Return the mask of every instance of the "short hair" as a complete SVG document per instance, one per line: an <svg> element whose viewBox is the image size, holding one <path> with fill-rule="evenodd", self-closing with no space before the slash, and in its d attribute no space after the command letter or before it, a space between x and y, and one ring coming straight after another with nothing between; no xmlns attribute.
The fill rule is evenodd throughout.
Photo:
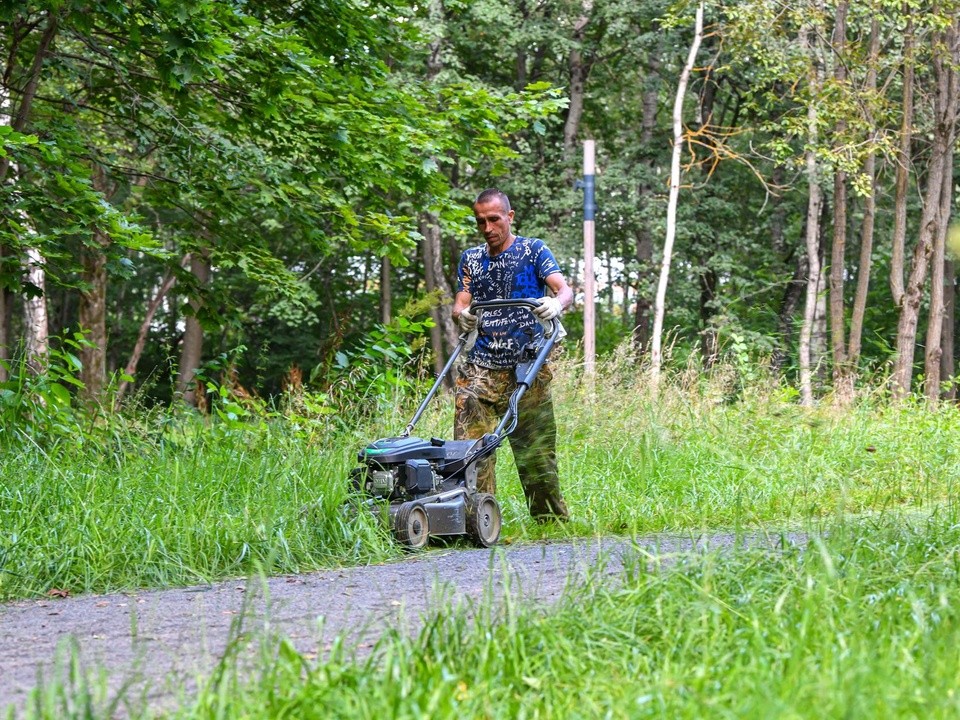
<svg viewBox="0 0 960 720"><path fill-rule="evenodd" d="M486 203L495 199L499 201L505 212L510 212L511 208L511 204L508 196L504 192L497 188L489 188L482 191L477 197L474 204Z"/></svg>

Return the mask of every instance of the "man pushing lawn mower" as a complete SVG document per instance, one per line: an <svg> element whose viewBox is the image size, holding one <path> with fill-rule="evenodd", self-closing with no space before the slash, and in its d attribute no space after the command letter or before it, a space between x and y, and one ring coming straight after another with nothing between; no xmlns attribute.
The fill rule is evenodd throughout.
<svg viewBox="0 0 960 720"><path fill-rule="evenodd" d="M507 195L498 189L486 189L477 198L472 208L479 231L486 243L464 251L458 269L459 283L452 314L463 332L477 331L478 316L470 311L472 303L521 298L539 298L539 305L530 312L520 307L505 307L483 313L483 329L458 372L456 387L455 439L459 440L481 438L495 427L516 387L515 370L528 343L544 332L538 320L546 324L558 317L573 302L573 293L552 253L541 239L513 235L511 227L514 213ZM519 400L516 426L509 438L530 513L537 521L564 520L570 517L560 489L556 457L556 426L549 384L553 374L548 365L543 366L532 385ZM479 461L477 469L477 492L495 495L495 472L496 454L490 454Z"/></svg>
<svg viewBox="0 0 960 720"><path fill-rule="evenodd" d="M514 214L506 196L498 190L486 190L473 206L478 226L487 244L465 251L461 260L454 316L464 331L440 374L401 434L373 441L357 454L359 465L351 472L351 485L356 495L387 519L396 538L410 549L422 549L433 536L466 535L481 546L490 547L499 540L502 513L495 497L495 451L509 436L531 514L539 521L569 517L559 486L556 459L556 430L549 388L551 373L546 361L563 332L559 317L573 297L550 250L540 240L514 236L509 228ZM417 438L410 434L464 350L470 353L458 373L454 440Z"/></svg>

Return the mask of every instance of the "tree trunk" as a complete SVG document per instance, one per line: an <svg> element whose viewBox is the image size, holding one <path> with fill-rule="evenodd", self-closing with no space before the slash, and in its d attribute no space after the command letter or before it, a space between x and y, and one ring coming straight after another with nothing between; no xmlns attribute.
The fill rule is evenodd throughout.
<svg viewBox="0 0 960 720"><path fill-rule="evenodd" d="M107 329L106 316L107 277L105 248L110 244L111 238L98 228L93 231L92 243L81 247L80 253L83 287L79 294L78 320L81 331L86 333L86 342L80 350L80 359L82 364L81 379L84 384L82 397L89 402L99 401L106 382ZM105 174L99 166L94 166L92 176L94 189L106 197L112 194Z"/></svg>
<svg viewBox="0 0 960 720"><path fill-rule="evenodd" d="M846 232L847 221L846 172L836 171L834 181L833 238L829 279L829 305L830 333L833 367L834 399L839 406L847 406L853 401L855 385L855 368L851 366L847 353L845 318L844 285Z"/></svg>
<svg viewBox="0 0 960 720"><path fill-rule="evenodd" d="M828 325L827 269L824 261L823 246L822 244L819 269L820 274L817 284L818 288L813 330L811 341L811 360L813 372L812 376L815 394L820 394L826 389L829 371L830 351ZM825 221L821 218L821 229L825 228Z"/></svg>
<svg viewBox="0 0 960 720"><path fill-rule="evenodd" d="M12 359L12 313L13 295L7 287L3 277L6 273L6 265L5 258L15 254L0 241L0 383L6 382L9 376L7 363ZM0 125L9 125L11 121L11 106L10 89L7 85L7 78L11 76L16 55L15 48L11 47L9 55L9 61L0 80ZM11 33L15 35L19 30L20 23L15 21L12 26Z"/></svg>
<svg viewBox="0 0 960 720"><path fill-rule="evenodd" d="M106 360L107 338L106 305L107 280L106 257L103 250L110 242L109 236L99 230L95 230L93 236L93 245L81 249L82 278L84 286L79 295L78 321L81 331L85 332L85 341L80 351L80 359L82 364L81 379L84 384L82 397L89 402L95 402L99 400L104 388L106 379Z"/></svg>
<svg viewBox="0 0 960 720"><path fill-rule="evenodd" d="M11 124L12 129L17 132L24 132L28 124L33 102L35 98L44 62L49 52L58 30L58 16L52 12L48 12L46 25L33 59L26 83L20 95L20 101ZM10 156L2 156L0 160L0 183L5 179L10 167Z"/></svg>
<svg viewBox="0 0 960 720"><path fill-rule="evenodd" d="M201 312L204 302L202 294L208 285L211 273L210 254L208 249L192 254L190 266L198 289L198 295L190 301L193 312L185 318L185 330L182 342L178 376L176 386L176 393L185 403L197 407L198 395L203 390L196 387L195 375L202 362L203 346L203 330L197 316Z"/></svg>
<svg viewBox="0 0 960 720"><path fill-rule="evenodd" d="M45 260L37 248L28 247L25 252L23 266L27 282L32 286L32 290L24 300L24 348L29 366L36 372L40 372L47 362L49 350L49 329L46 301Z"/></svg>
<svg viewBox="0 0 960 720"><path fill-rule="evenodd" d="M877 187L876 183L875 156L872 152L867 158L864 165L864 174L869 180L871 191L864 201L863 218L861 226L861 240L857 281L852 313L847 355L849 364L855 369L859 361L862 345L862 333L872 265L872 252L875 224Z"/></svg>
<svg viewBox="0 0 960 720"><path fill-rule="evenodd" d="M571 164L576 148L576 140L582 118L584 106L584 96L586 79L589 72L590 62L584 58L582 50L586 28L590 21L590 15L592 8L592 0L583 0L581 16L575 21L573 28L572 47L568 58L569 78L569 104L563 132L563 146L564 158L567 165Z"/></svg>
<svg viewBox="0 0 960 720"><path fill-rule="evenodd" d="M784 230L785 222L785 210L782 195L774 192L770 199L772 207L770 223L771 248L779 261L784 260L787 253ZM783 166L778 164L772 169L771 182L774 188L780 188L784 186L785 180L785 170Z"/></svg>
<svg viewBox="0 0 960 720"><path fill-rule="evenodd" d="M645 225L637 233L635 253L638 265L633 328L633 346L640 357L649 351L651 332L651 311L653 305L649 291L653 274L653 239L649 227Z"/></svg>
<svg viewBox="0 0 960 720"><path fill-rule="evenodd" d="M388 255L381 258L380 281L380 312L381 322L385 325L391 321L392 315L391 263Z"/></svg>
<svg viewBox="0 0 960 720"><path fill-rule="evenodd" d="M613 316L615 303L613 288L614 288L613 275L613 269L611 253L604 253L604 264L606 273L608 294L607 297L607 311L611 318ZM626 287L625 282L623 287Z"/></svg>
<svg viewBox="0 0 960 720"><path fill-rule="evenodd" d="M431 308L431 315L434 322L431 332L431 343L433 351L435 372L439 375L445 364L445 357L457 343L457 332L450 313L454 295L446 280L443 267L443 260L439 219L435 213L423 212L419 218L420 231L423 238L421 245L425 282L428 292L440 291L440 305ZM443 68L442 51L444 43L441 33L430 44L430 52L427 64L427 78L433 80ZM443 22L443 8L441 0L431 0L429 7L430 23L439 28ZM526 84L525 76L526 66L525 56L518 55L518 77L524 74L522 89ZM448 375L447 384L452 386L453 380ZM520 10L526 16L526 5Z"/></svg>
<svg viewBox="0 0 960 720"><path fill-rule="evenodd" d="M676 213L679 194L680 176L680 165L683 136L682 111L686 88L703 36L703 26L704 4L702 0L697 6L694 37L684 66L680 76L673 109L673 145L670 188L662 263L654 309L654 327L651 345L651 381L654 391L658 390L662 364L661 350L666 291L669 278L673 245L676 233Z"/></svg>
<svg viewBox="0 0 960 720"><path fill-rule="evenodd" d="M771 365L774 372L781 372L785 366L793 340L794 326L794 316L802 298L807 284L807 258L805 253L797 253L795 267L792 278L787 284L781 301L777 324L778 332L778 343L773 353Z"/></svg>
<svg viewBox="0 0 960 720"><path fill-rule="evenodd" d="M528 83L527 62L527 52L528 46L523 43L519 43L516 49L515 62L515 80L514 87L517 92L522 92ZM519 26L522 33L525 24L529 21L530 15L529 9L527 4L524 0L520 0L515 4L515 8L521 18Z"/></svg>
<svg viewBox="0 0 960 720"><path fill-rule="evenodd" d="M913 49L914 45L913 20L908 6L904 4L904 13L908 15L906 28L904 33L903 66L902 115L896 169L894 219L890 271L890 286L893 300L896 307L901 307L904 299L905 245L907 218L909 172L912 161L911 151L914 105L913 97L914 83Z"/></svg>
<svg viewBox="0 0 960 720"><path fill-rule="evenodd" d="M925 395L930 403L934 404L939 400L941 393L942 342L943 328L946 319L944 293L946 276L945 269L946 260L945 245L951 210L953 191L953 142L950 141L944 163L944 176L942 184L940 202L940 225L934 240L932 260L931 287L925 358ZM956 73L951 68L950 73Z"/></svg>
<svg viewBox="0 0 960 720"><path fill-rule="evenodd" d="M648 289L653 277L653 239L649 224L644 219L636 234L635 247L635 256L638 268L636 288L637 288L633 328L633 345L639 356L649 351L651 327L651 312L652 304ZM642 110L640 144L643 160L645 175L638 188L638 207L644 211L650 204L653 194L653 189L649 177L653 175L656 155L652 148L659 94L660 51L664 48L662 39L657 50L651 54L642 99Z"/></svg>
<svg viewBox="0 0 960 720"><path fill-rule="evenodd" d="M816 101L810 100L807 111L807 149L805 153L805 162L808 190L806 229L806 248L808 272L804 315L799 344L800 392L802 405L808 407L814 406L813 371L811 360L812 344L816 319L821 274L820 259L820 235L819 228L822 198L816 154L814 149L819 140L818 125L818 111ZM806 25L801 29L800 42L803 49L810 57L810 96L815 99L819 96L821 83L819 63L809 41L810 27Z"/></svg>
<svg viewBox="0 0 960 720"><path fill-rule="evenodd" d="M804 255L800 254L795 259L792 277L786 284L778 313L776 344L771 354L771 369L778 374L786 365L792 342L793 330L793 318L805 285L806 264ZM788 258L785 235L785 211L782 194L774 193L771 198L772 209L770 223L771 246L778 263L785 265ZM776 189L785 185L785 171L783 165L776 165L772 170L771 183Z"/></svg>
<svg viewBox="0 0 960 720"><path fill-rule="evenodd" d="M924 393L931 406L939 400L941 380L940 376L942 347L941 342L944 317L944 268L945 256L943 243L940 239L941 233L936 233L931 260L931 281L928 322L926 338L924 372Z"/></svg>
<svg viewBox="0 0 960 720"><path fill-rule="evenodd" d="M717 251L718 245L716 233L708 231L706 238L701 235L696 243L699 269L698 274L701 353L705 367L712 367L717 357L719 341L717 328L713 320L716 311L715 304L718 281L718 276L711 264ZM709 67L702 78L696 133L707 152L715 152L717 147L710 133L716 89L712 71ZM702 166L705 184L708 178L712 163L706 163ZM710 193L710 189L705 187L701 192Z"/></svg>
<svg viewBox="0 0 960 720"><path fill-rule="evenodd" d="M435 326L431 330L431 340L434 353L435 370L439 375L445 364L445 359L458 341L458 333L450 312L453 301L453 292L447 284L443 270L441 236L438 217L432 213L420 213L420 231L423 237L421 247L426 288L429 293L439 292L440 304L430 309Z"/></svg>
<svg viewBox="0 0 960 720"><path fill-rule="evenodd" d="M847 173L837 167L834 174L833 229L829 281L830 331L833 365L834 399L841 406L849 405L854 399L855 369L849 365L847 352L844 287L847 222ZM839 2L836 9L833 39L834 67L834 80L839 85L847 84L845 57L847 2ZM839 142L844 143L847 124L842 118L835 125L834 131Z"/></svg>
<svg viewBox="0 0 960 720"><path fill-rule="evenodd" d="M952 188L944 186L951 174L953 150L956 134L958 75L954 68L958 61L957 35L958 21L955 17L948 30L936 32L931 45L934 49L933 66L936 83L933 98L934 122L933 139L918 240L914 250L910 274L904 293L897 330L896 357L891 382L894 398L904 398L911 390L913 363L920 306L930 259L945 229L943 213L943 194L952 192ZM945 57L942 53L946 47L949 54ZM942 322L938 315L937 324Z"/></svg>
<svg viewBox="0 0 960 720"><path fill-rule="evenodd" d="M46 364L49 347L49 326L47 314L45 282L45 260L39 248L27 247L21 264L26 280L34 288L24 299L24 346L29 366L37 372ZM17 132L24 132L28 126L33 102L36 96L44 63L58 31L58 15L48 11L46 24L33 58L26 82L20 94L20 101L10 123L11 128ZM11 158L7 155L0 158L0 183L5 180L11 166ZM4 313L0 318L5 325L3 333L5 344L9 342L9 315L4 307ZM11 102L5 80L3 99L6 103ZM29 218L22 218L23 223L31 234ZM12 70L12 56L7 69Z"/></svg>
<svg viewBox="0 0 960 720"><path fill-rule="evenodd" d="M942 393L942 398L951 401L956 401L957 391L955 383L955 313L956 301L955 268L954 264L951 260L947 259L944 266L944 317L941 341L941 353L940 376L942 382L947 383Z"/></svg>
<svg viewBox="0 0 960 720"><path fill-rule="evenodd" d="M697 274L700 289L699 306L701 329L701 354L705 367L710 368L715 363L718 351L718 337L716 328L712 323L718 278L716 272L710 268L706 268Z"/></svg>
<svg viewBox="0 0 960 720"><path fill-rule="evenodd" d="M143 351L153 318L165 298L176 283L176 277L174 273L168 272L148 305L147 310L140 326L135 344L124 370L124 375L131 378L135 377L138 364ZM116 409L132 381L122 378L119 384L114 402L114 408ZM191 254L187 254L181 262L181 267L185 267L191 258Z"/></svg>
<svg viewBox="0 0 960 720"><path fill-rule="evenodd" d="M853 305L848 343L848 361L854 369L858 368L862 345L862 333L871 273L876 211L876 198L878 189L876 178L876 154L871 148L864 162L863 173L868 182L870 191L864 201L863 218L861 226L861 241L856 290ZM870 45L866 83L866 90L870 95L876 91L879 56L879 24L875 13L871 21ZM868 120L870 125L874 125L872 114L868 111ZM876 138L871 138L872 143Z"/></svg>
<svg viewBox="0 0 960 720"><path fill-rule="evenodd" d="M0 284L0 383L5 382L9 377L7 365L12 356L12 347L11 329L13 295L4 285ZM0 272L2 272L5 257L7 250L0 243Z"/></svg>

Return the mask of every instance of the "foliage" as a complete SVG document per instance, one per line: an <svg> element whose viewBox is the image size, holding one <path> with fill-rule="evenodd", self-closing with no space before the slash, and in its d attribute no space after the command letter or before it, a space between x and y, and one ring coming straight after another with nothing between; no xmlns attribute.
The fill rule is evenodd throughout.
<svg viewBox="0 0 960 720"><path fill-rule="evenodd" d="M9 150L19 146L37 144L38 138L34 135L23 134L15 131L8 125L0 125L0 157L9 157Z"/></svg>
<svg viewBox="0 0 960 720"><path fill-rule="evenodd" d="M81 364L77 353L86 341L79 333L71 339L65 339L60 347L51 351L44 366L38 369L22 356L13 363L0 360L0 364L7 371L8 379L0 383L0 452L7 448L31 444L47 446L64 443L81 447L88 436L89 415L75 400L74 391L83 386L78 376Z"/></svg>
<svg viewBox="0 0 960 720"><path fill-rule="evenodd" d="M394 308L423 293L418 224L426 216L438 219L443 239L441 265L450 288L461 248L477 242L467 206L481 188L499 185L513 197L518 232L545 238L578 288L582 285L579 140L597 140L597 260L609 270L619 321L604 323L597 346L608 353L638 324L644 329L662 234L670 144L668 109L689 33L689 4L611 0L499 6L486 2L249 4L198 2L185 9L170 3L38 2L3 7L0 30L8 43L3 120L16 120L45 27L55 28L23 132L0 125L9 166L0 225L0 285L11 291L15 312L34 289L24 279L19 256L24 246L38 248L46 261L52 334L68 336L77 329L78 306L91 287L83 271L84 256L101 253L107 261L108 366L124 367L148 304L167 273L178 282L155 316L136 377L147 398L168 402L185 319L194 314L204 326L207 360L241 344L250 349L235 367L241 385L275 398L290 368L310 368L364 343L364 335L379 319L381 264L389 258ZM865 192L863 161L872 152L879 159L875 248L861 367L867 373L889 361L898 318L888 287L895 147L900 129L904 26L914 19L918 102L914 171L929 152L933 33L949 19L953 5L904 7L884 1L850 6L842 58L827 44L838 5L803 3L784 10L760 1L710 6L703 56L686 97L687 138L675 271L668 293L666 324L684 355L703 351L714 336L738 333L756 354L773 345L788 369L795 364L792 333L800 312L788 297L802 268L806 191L799 165L809 141L806 109L815 105L819 124L816 152L829 205L831 174L842 169L852 179L848 273L859 266L856 232ZM209 284L194 279L179 263L193 252L208 252L214 270ZM910 232L919 216L923 173L911 172L907 195ZM884 52L872 61L868 42L875 21ZM805 26L821 39L805 53L797 39ZM575 58L584 68L582 96L570 72ZM820 89L808 87L807 76L815 66L824 77ZM866 72L879 73L879 90L867 90ZM23 331L14 311L9 328L12 341ZM848 70L845 82L832 75L841 65Z"/></svg>
<svg viewBox="0 0 960 720"><path fill-rule="evenodd" d="M407 305L390 323L376 325L356 348L337 351L327 364L317 365L310 374L310 383L320 388L336 404L338 420L349 425L360 419L379 415L384 409L397 407L403 399L419 388L418 373L424 354L426 336L433 324L429 317L420 320L414 319L430 307L430 298Z"/></svg>
<svg viewBox="0 0 960 720"><path fill-rule="evenodd" d="M162 348L179 344L177 325L193 313L220 344L208 356L243 343L268 357L271 343L305 345L298 335L308 329L313 352L325 355L324 338L346 312L368 326L369 310L346 299L356 291L352 267L358 257L388 257L398 266L407 265L418 238L415 215L423 208L452 208L449 180L439 169L453 153L467 162L515 157L508 139L529 123L560 105L556 92L543 85L518 93L455 80L429 84L393 66L421 41L409 17L416 9L405 4L317 3L300 6L197 3L186 9L171 4L104 2L91 9L76 3L38 3L2 10L0 29L11 44L5 74L13 100L11 113L27 106L33 55L41 50L44 27L52 37L26 120L37 144L6 140L16 172L4 187L6 201L0 232L5 286L23 294L17 254L22 246L36 247L46 260L49 302L63 303L52 333L69 332L76 319L81 252L106 252L111 279L108 302L116 354L132 346L139 316L165 271L178 275L176 301L163 305L155 331L168 332L143 358L155 389L168 364ZM175 268L184 254L210 251L215 277L209 287ZM284 364L262 362L256 372L270 372L266 390L273 391L291 364L308 365L309 351ZM93 241L95 231L110 238L104 247ZM246 367L239 367L244 384L252 384Z"/></svg>

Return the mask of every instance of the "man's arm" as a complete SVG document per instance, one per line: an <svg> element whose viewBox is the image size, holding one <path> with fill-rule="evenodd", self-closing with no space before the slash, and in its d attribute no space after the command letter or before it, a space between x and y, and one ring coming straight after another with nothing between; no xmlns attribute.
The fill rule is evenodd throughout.
<svg viewBox="0 0 960 720"><path fill-rule="evenodd" d="M452 310L452 317L455 322L459 322L460 316L463 311L468 308L472 302L473 298L471 293L466 291L458 291L456 294Z"/></svg>
<svg viewBox="0 0 960 720"><path fill-rule="evenodd" d="M565 309L573 303L573 293L560 273L552 273L545 278L545 282L551 293L539 299L539 304L533 311L534 315L542 322L547 322L561 315Z"/></svg>
<svg viewBox="0 0 960 720"><path fill-rule="evenodd" d="M574 295L572 290L561 273L557 272L548 276L545 281L555 297L559 300L563 309L567 311L574 301Z"/></svg>

